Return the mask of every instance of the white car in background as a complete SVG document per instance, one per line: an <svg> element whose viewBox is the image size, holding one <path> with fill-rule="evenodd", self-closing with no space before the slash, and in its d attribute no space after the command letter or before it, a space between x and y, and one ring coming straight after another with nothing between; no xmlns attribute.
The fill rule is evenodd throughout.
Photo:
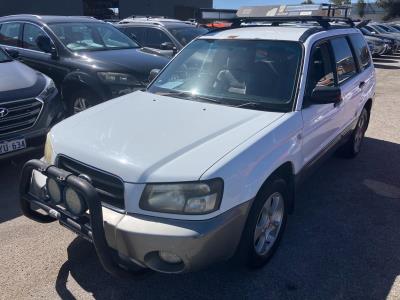
<svg viewBox="0 0 400 300"><path fill-rule="evenodd" d="M165 273L178 273L196 270L221 260L237 257L239 262L253 268L262 267L276 250L285 228L287 217L293 210L297 189L300 183L322 158L338 149L344 157L354 157L359 153L368 124L375 92L375 72L366 40L353 23L331 25L329 18L297 17L272 19L274 25L242 26L246 22L259 21L260 17L242 17L230 29L212 32L195 40L183 49L153 81L146 91L129 94L89 109L56 125L48 135L44 160L29 161L24 169L21 186L21 206L25 215L40 222L49 222L56 219L63 225L93 242L101 262L107 271L118 275L131 264ZM291 20L313 22L314 26L286 26L282 24ZM36 204L48 214L42 214L32 209L31 204Z"/></svg>

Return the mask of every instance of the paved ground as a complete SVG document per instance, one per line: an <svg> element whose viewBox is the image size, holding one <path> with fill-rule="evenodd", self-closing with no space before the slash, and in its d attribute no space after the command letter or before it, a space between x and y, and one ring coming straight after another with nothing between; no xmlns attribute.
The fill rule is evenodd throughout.
<svg viewBox="0 0 400 300"><path fill-rule="evenodd" d="M280 248L269 264L259 272L243 272L230 268L228 264L222 264L198 273L172 276L154 274L143 280L116 280L103 272L90 244L78 238L57 224L41 225L22 217L17 206L17 185L20 162L0 166L0 299L24 299L31 298L62 299L85 298L114 299L126 298L135 299L220 298L307 299L400 299L400 97L400 56L389 56L376 60L378 79L377 97L362 154L355 160L330 159L305 185L298 200L294 216L290 217L287 230Z"/></svg>

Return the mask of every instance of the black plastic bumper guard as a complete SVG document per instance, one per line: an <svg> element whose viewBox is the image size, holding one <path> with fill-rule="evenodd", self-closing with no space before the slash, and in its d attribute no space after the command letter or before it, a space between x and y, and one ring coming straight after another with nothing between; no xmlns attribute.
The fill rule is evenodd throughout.
<svg viewBox="0 0 400 300"><path fill-rule="evenodd" d="M94 245L98 257L104 269L114 276L121 277L127 277L132 275L120 267L113 257L113 251L108 245L105 236L103 221L102 207L96 189L86 180L42 161L34 159L27 162L24 166L22 172L20 186L20 204L23 214L27 217L41 223L49 223L59 219L60 223L76 233L91 241ZM37 197L30 192L30 187L33 169L46 176L54 179L62 185L71 187L81 194L86 202L89 212L90 224L84 223L83 218L74 218L67 214L60 208L44 200ZM47 213L47 215L38 212L31 208L31 204L35 204Z"/></svg>

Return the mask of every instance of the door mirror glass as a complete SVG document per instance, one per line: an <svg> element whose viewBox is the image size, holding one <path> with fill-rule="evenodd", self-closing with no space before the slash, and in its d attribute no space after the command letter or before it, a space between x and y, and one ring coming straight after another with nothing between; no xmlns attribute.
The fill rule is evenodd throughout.
<svg viewBox="0 0 400 300"><path fill-rule="evenodd" d="M152 82L159 73L160 71L160 69L152 69L150 72L149 79L148 77L150 83L151 82Z"/></svg>
<svg viewBox="0 0 400 300"><path fill-rule="evenodd" d="M54 56L56 56L56 50L52 42L48 36L41 35L36 38L36 43L39 49L46 53L50 53Z"/></svg>
<svg viewBox="0 0 400 300"><path fill-rule="evenodd" d="M339 87L320 86L316 86L312 91L310 99L313 104L329 104L331 103L336 104L340 102L341 100L341 91Z"/></svg>
<svg viewBox="0 0 400 300"><path fill-rule="evenodd" d="M161 50L172 50L176 49L175 45L171 42L165 42L161 44L160 47Z"/></svg>

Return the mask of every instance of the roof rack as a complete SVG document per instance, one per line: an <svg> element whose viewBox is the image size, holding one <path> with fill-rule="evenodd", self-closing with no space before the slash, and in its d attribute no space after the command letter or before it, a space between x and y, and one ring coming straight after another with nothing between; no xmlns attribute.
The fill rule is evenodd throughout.
<svg viewBox="0 0 400 300"><path fill-rule="evenodd" d="M253 6L243 7L238 10L236 19L232 20L233 22L232 27L239 27L243 24L247 23L264 22L271 23L272 26L277 26L282 23L297 22L301 23L310 22L315 22L325 29L329 29L332 22L337 23L344 23L351 27L355 27L354 23L349 17L351 9L351 6L344 5L322 4L312 5L280 5L258 6Z"/></svg>

